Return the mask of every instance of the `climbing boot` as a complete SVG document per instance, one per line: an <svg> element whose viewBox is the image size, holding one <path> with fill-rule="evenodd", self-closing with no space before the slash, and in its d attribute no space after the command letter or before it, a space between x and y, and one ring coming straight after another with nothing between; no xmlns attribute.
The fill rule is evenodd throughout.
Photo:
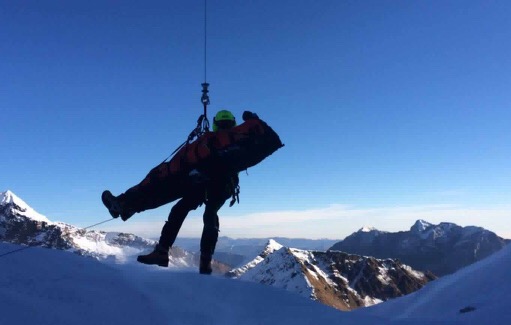
<svg viewBox="0 0 511 325"><path fill-rule="evenodd" d="M206 274L208 275L212 273L212 265L211 267L212 256L206 255L202 255L202 253L200 258L199 273L202 274Z"/></svg>
<svg viewBox="0 0 511 325"><path fill-rule="evenodd" d="M144 264L153 265L157 265L163 267L168 267L169 261L169 255L168 257L169 250L164 248L159 245L157 245L153 251L149 254L145 255L141 255L137 257L137 261Z"/></svg>
<svg viewBox="0 0 511 325"><path fill-rule="evenodd" d="M103 203L108 210L110 214L113 218L117 218L120 216L123 221L125 221L135 214L134 212L127 208L125 204L117 197L113 195L110 191L106 190L102 194L101 198Z"/></svg>

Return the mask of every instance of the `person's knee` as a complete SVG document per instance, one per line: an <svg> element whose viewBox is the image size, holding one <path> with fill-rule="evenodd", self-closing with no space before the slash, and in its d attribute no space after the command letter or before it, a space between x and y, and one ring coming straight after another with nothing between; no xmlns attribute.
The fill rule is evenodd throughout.
<svg viewBox="0 0 511 325"><path fill-rule="evenodd" d="M218 232L219 227L219 223L217 214L215 213L210 213L212 214L205 213L203 217L204 228L206 229L207 228L216 229Z"/></svg>
<svg viewBox="0 0 511 325"><path fill-rule="evenodd" d="M219 227L215 224L204 224L204 226L203 231L205 235L210 237L213 236L213 237L218 235L219 231Z"/></svg>
<svg viewBox="0 0 511 325"><path fill-rule="evenodd" d="M216 243L218 239L219 229L215 226L208 226L204 225L203 231L201 239L201 251L202 253L209 252L212 254L216 245Z"/></svg>
<svg viewBox="0 0 511 325"><path fill-rule="evenodd" d="M168 222L176 221L185 219L188 213L189 212L185 209L182 209L182 208L176 205L171 208L168 218Z"/></svg>
<svg viewBox="0 0 511 325"><path fill-rule="evenodd" d="M184 200L180 200L172 207L170 213L169 218L173 215L186 216L190 211L194 210L198 209L197 208L200 204L200 202L193 202Z"/></svg>
<svg viewBox="0 0 511 325"><path fill-rule="evenodd" d="M174 205L171 209L170 213L171 215L175 214L174 215L178 214L187 213L187 209L182 205L178 203Z"/></svg>

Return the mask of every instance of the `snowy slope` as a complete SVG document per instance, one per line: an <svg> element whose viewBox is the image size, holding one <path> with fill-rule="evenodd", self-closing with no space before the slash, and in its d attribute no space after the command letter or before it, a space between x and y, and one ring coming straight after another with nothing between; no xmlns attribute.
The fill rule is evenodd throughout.
<svg viewBox="0 0 511 325"><path fill-rule="evenodd" d="M187 324L191 325L216 324L291 324L295 325L306 324L331 323L339 319L340 314L333 309L286 292L255 284L246 283L213 276L202 276L196 273L174 272L165 269L132 264L116 265L105 264L62 251L37 248L32 248L1 258L0 279L0 324L20 325L25 324L51 325L114 324ZM5 251L15 249L14 245L0 243L0 254Z"/></svg>
<svg viewBox="0 0 511 325"><path fill-rule="evenodd" d="M0 324L20 325L24 324L59 325L121 324L125 325L156 324L173 324L196 325L212 324L233 325L248 324L311 325L315 324L362 325L428 325L432 324L495 325L511 324L511 311L508 304L511 299L511 245L498 253L453 275L444 277L429 284L423 289L412 295L353 312L341 312L285 291L253 283L191 273L131 264L112 265L102 263L60 250L51 250L35 247L13 254L0 257ZM0 254L20 247L10 244L0 243ZM475 307L473 312L459 313L465 307Z"/></svg>

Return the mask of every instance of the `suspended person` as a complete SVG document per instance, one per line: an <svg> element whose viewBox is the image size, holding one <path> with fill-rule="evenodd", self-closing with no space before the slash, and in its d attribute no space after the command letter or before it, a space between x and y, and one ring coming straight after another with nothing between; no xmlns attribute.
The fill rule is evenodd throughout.
<svg viewBox="0 0 511 325"><path fill-rule="evenodd" d="M205 175L200 171L195 169L188 175L193 179L192 184L186 191L185 195L172 207L167 221L163 227L159 241L153 252L147 255L141 255L136 260L145 264L156 264L162 266L168 266L169 260L168 254L188 213L193 210L204 204L205 208L203 215L203 230L200 245L200 260L199 273L204 274L211 274L212 270L211 263L218 237L219 227L218 211L224 205L225 201L235 195L239 182L238 176L236 172L227 171L213 175ZM226 110L221 110L216 115L213 122L213 131L226 130L230 129L236 125L236 120L232 113Z"/></svg>
<svg viewBox="0 0 511 325"><path fill-rule="evenodd" d="M275 132L254 113L244 111L243 118L245 122L237 128L235 117L230 111L222 110L215 115L213 122L213 133L207 133L190 145L180 149L170 162L160 164L151 171L142 182L116 197L109 191L104 191L101 199L113 217L120 217L125 221L138 212L158 207L176 199L181 198L172 208L167 221L162 229L160 239L153 252L138 257L137 261L146 264L168 266L169 260L168 253L175 241L184 220L189 212L204 204L205 208L203 219L204 224L200 246L201 251L199 273L204 274L212 274L211 263L218 237L219 225L218 212L228 198L232 197L231 206L236 199L239 192L238 172L258 163L283 145Z"/></svg>

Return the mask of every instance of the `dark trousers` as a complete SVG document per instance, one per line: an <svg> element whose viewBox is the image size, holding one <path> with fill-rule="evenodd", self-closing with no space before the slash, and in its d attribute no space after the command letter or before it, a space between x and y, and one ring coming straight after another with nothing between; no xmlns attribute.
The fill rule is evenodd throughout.
<svg viewBox="0 0 511 325"><path fill-rule="evenodd" d="M218 212L225 202L231 195L231 186L230 181L223 180L210 182L207 186L194 189L190 191L173 206L170 212L168 219L162 229L159 244L162 248L166 249L172 247L176 239L180 229L185 219L189 212L198 208L201 204L205 203L205 210L203 216L203 223L204 223L200 246L201 255L211 257L214 252L218 238L219 224Z"/></svg>

